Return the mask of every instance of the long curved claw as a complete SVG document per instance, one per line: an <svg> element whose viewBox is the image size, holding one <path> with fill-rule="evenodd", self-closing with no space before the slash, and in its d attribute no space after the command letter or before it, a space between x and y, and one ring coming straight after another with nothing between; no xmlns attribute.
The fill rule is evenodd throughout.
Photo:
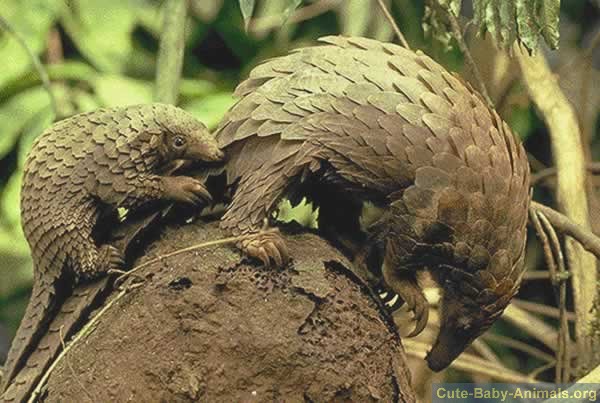
<svg viewBox="0 0 600 403"><path fill-rule="evenodd" d="M259 232L250 235L239 244L239 247L249 256L259 259L266 266L270 266L272 262L277 267L284 267L289 261L289 254L285 243L278 229L273 228L271 229L264 229Z"/></svg>
<svg viewBox="0 0 600 403"><path fill-rule="evenodd" d="M120 251L115 247L108 244L104 244L99 250L99 261L100 263L106 271L113 270L121 270L124 266L124 259Z"/></svg>
<svg viewBox="0 0 600 403"><path fill-rule="evenodd" d="M275 245L274 243L264 243L264 248L267 252L270 257L271 258L272 258L278 268L283 266L283 259L278 249Z"/></svg>
<svg viewBox="0 0 600 403"><path fill-rule="evenodd" d="M423 292L417 282L413 272L407 272L398 270L393 268L384 262L383 271L384 280L388 287L402 298L414 315L416 322L415 329L407 337L414 337L421 333L427 325L429 312L429 305Z"/></svg>
<svg viewBox="0 0 600 403"><path fill-rule="evenodd" d="M407 303L408 307L413 311L414 317L416 321L415 329L407 337L414 337L420 334L424 330L426 326L428 321L429 311L429 306L427 301L421 292L416 295L416 300L411 304Z"/></svg>
<svg viewBox="0 0 600 403"><path fill-rule="evenodd" d="M204 201L209 203L213 200L212 196L205 186L203 184L201 185L199 184L196 188L196 194L201 197Z"/></svg>

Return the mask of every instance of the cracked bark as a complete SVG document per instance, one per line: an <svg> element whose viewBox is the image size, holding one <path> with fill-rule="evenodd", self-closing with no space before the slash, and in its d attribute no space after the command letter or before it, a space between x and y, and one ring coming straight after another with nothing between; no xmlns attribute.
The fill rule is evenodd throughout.
<svg viewBox="0 0 600 403"><path fill-rule="evenodd" d="M316 235L298 234L287 237L293 258L293 267L283 270L263 268L243 258L232 245L214 246L168 258L145 267L140 273L143 285L131 291L103 314L94 330L76 343L51 373L43 397L47 401L126 401L268 401L273 400L296 401L414 401L404 350L391 320L350 269L351 265L341 254ZM160 240L152 244L137 264L180 248L226 237L215 223L198 222L187 226L166 228Z"/></svg>

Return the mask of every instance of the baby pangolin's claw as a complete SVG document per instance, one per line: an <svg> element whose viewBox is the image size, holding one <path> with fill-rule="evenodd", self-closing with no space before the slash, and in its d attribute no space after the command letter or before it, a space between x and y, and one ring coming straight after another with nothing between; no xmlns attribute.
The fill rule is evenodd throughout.
<svg viewBox="0 0 600 403"><path fill-rule="evenodd" d="M284 267L289 261L289 254L285 242L282 238L278 229L273 228L271 229L264 229L254 234L250 235L242 241L240 243L240 248L249 256L259 259L266 266L271 266L271 262L277 267Z"/></svg>

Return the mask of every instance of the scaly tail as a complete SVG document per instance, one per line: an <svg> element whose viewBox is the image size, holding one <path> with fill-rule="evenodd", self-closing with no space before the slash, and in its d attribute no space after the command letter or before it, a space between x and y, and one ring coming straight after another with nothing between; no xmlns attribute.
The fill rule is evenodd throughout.
<svg viewBox="0 0 600 403"><path fill-rule="evenodd" d="M35 349L26 360L21 370L17 373L12 382L0 398L0 402L8 402L15 403L27 401L47 369L54 360L69 336L73 333L78 324L84 319L84 315L88 314L95 304L95 302L105 291L109 282L108 278L104 278L96 282L77 287L69 298L62 305Z"/></svg>
<svg viewBox="0 0 600 403"><path fill-rule="evenodd" d="M49 313L54 296L54 284L44 284L44 282L35 280L31 297L24 316L18 329L9 351L5 366L5 370L2 388L0 390L5 391L24 364L30 351L34 348L35 343L40 339L44 331L45 324L48 320ZM5 401L2 395L0 402Z"/></svg>

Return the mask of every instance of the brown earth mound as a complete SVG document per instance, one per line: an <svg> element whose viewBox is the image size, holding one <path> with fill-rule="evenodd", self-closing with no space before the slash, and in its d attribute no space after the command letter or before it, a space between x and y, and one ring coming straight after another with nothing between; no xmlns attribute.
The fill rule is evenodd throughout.
<svg viewBox="0 0 600 403"><path fill-rule="evenodd" d="M211 246L163 259L140 270L141 286L131 290L103 313L95 329L77 342L51 374L45 395L45 401L170 401L274 401L415 401L400 339L380 307L349 269L350 263L327 243L314 234L287 236L293 262L292 267L284 270L264 268L240 255L232 245ZM142 261L188 246L226 237L214 223L198 223L168 230L149 249Z"/></svg>

